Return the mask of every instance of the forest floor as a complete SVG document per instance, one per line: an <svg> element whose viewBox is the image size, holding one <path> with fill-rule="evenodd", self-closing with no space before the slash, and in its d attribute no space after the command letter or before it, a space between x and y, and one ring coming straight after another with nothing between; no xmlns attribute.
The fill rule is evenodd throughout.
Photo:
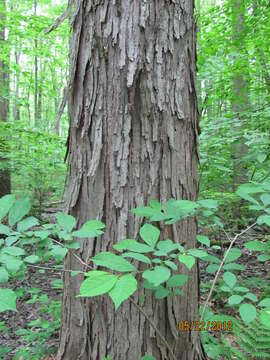
<svg viewBox="0 0 270 360"><path fill-rule="evenodd" d="M49 325L53 318L52 313L48 313L49 303L46 303L46 296L42 298L44 303L37 301L32 303L31 298L35 297L36 289L40 289L39 294L47 295L50 301L61 301L61 289L54 288L50 285L61 278L61 272L50 271L46 270L41 274L39 269L34 267L29 269L27 274L23 281L19 280L13 280L9 286L12 285L13 290L22 290L22 296L17 299L17 313L9 311L0 314L0 321L5 323L6 329L1 332L0 348L5 347L9 348L8 352L4 355L0 356L1 360L25 360L25 358L15 357L19 350L30 346L37 349L42 347L42 342L48 352L54 352L57 347L59 334L57 330L53 331ZM239 239L236 245L243 248L243 254L237 262L245 265L245 270L240 273L241 281L246 280L253 277L257 277L265 281L270 279L270 272L269 264L258 262L256 256L250 255L249 251L242 247L244 242L257 239L261 240L264 236L264 234L257 232L252 229ZM200 261L200 278L203 283L213 280L214 275L206 273L205 269L208 264ZM33 357L28 359L46 360L54 359L53 355L45 357L42 355L39 357ZM29 327L32 322L39 318L47 325L42 327L42 324L37 322L34 328ZM222 302L218 304L212 300L210 305L217 311L217 307L222 307ZM26 329L24 337L17 334L17 329ZM251 289L256 295L260 296L260 287ZM201 301L203 303L207 296L208 292L202 292ZM47 328L51 331L49 339L46 338ZM27 291L23 291L23 289L31 289L31 292Z"/></svg>

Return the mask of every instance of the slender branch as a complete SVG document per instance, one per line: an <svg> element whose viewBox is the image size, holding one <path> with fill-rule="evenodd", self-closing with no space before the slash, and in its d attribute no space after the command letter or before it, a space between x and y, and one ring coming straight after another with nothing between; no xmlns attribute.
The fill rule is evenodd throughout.
<svg viewBox="0 0 270 360"><path fill-rule="evenodd" d="M61 269L54 267L48 267L35 265L29 264L26 265L29 267L31 267L44 270L56 271L61 272L68 272L70 273L76 271L78 270L69 270Z"/></svg>
<svg viewBox="0 0 270 360"><path fill-rule="evenodd" d="M129 299L132 303L144 316L148 321L152 327L160 337L163 342L165 345L167 349L171 355L173 360L177 360L177 359L172 350L171 351L171 347L166 340L162 334L158 329L154 323L149 317L140 305L137 304L135 300L131 297Z"/></svg>
<svg viewBox="0 0 270 360"><path fill-rule="evenodd" d="M63 90L63 93L61 102L58 108L58 112L56 121L55 125L55 129L58 129L60 125L60 121L62 116L67 102L68 94L68 88L66 85Z"/></svg>
<svg viewBox="0 0 270 360"><path fill-rule="evenodd" d="M48 34L54 30L63 22L68 18L71 13L72 7L72 1L69 0L67 8L55 21L50 27L45 30L45 34L47 35Z"/></svg>
<svg viewBox="0 0 270 360"><path fill-rule="evenodd" d="M89 265L80 258L77 254L73 253L72 252L73 257L74 257L83 265L87 268L92 269L90 270L94 270L94 268L93 267ZM54 242L63 247L64 247L63 244L62 244L58 241L54 239L52 239L53 241Z"/></svg>

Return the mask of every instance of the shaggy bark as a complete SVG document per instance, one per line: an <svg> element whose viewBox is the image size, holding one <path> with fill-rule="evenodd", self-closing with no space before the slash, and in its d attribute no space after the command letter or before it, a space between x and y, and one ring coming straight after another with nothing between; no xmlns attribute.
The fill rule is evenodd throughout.
<svg viewBox="0 0 270 360"><path fill-rule="evenodd" d="M154 198L164 203L170 198L195 200L197 195L197 173L198 155L197 150L198 116L195 85L196 59L196 35L192 0L167 1L123 0L113 0L95 1L77 1L72 18L73 32L70 49L70 92L69 99L70 125L68 148L70 175L67 193L67 210L77 217L79 226L89 219L101 219L107 225L104 237L82 241L81 248L77 253L84 261L99 252L111 250L113 244L126 237L136 238L143 221L129 212L132 208L146 204ZM61 340L57 360L103 360L106 355L115 360L139 360L145 353L154 355L157 360L170 359L167 349L145 318L130 301L126 301L115 314L112 302L107 296L87 299L77 297L82 279L80 275L72 277L65 272L62 317ZM186 332L180 336L178 330L178 320L198 320L198 270L195 266L189 274L189 281L184 290L186 296L157 301L153 296L141 289L134 296L167 340L177 358L189 360L192 349L194 334ZM171 237L175 242L186 242L188 247L195 247L197 225L194 218L164 229L163 238ZM65 269L81 269L82 265L70 252L65 259Z"/></svg>

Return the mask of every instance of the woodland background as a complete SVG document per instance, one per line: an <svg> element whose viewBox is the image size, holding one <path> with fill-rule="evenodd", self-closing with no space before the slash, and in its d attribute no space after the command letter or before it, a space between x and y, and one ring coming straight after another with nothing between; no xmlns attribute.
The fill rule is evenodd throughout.
<svg viewBox="0 0 270 360"><path fill-rule="evenodd" d="M268 0L249 0L201 1L196 2L196 15L198 31L197 54L197 83L200 117L200 198L215 199L219 204L218 217L231 234L249 225L255 214L243 204L236 192L239 185L250 181L261 183L269 179L270 173L270 8ZM0 196L4 195L6 189L10 187L16 196L29 196L33 205L33 215L50 219L53 213L61 208L66 181L66 167L65 158L68 123L66 92L68 81L69 63L68 59L70 30L68 20L61 24L55 31L45 34L54 19L66 10L66 2L62 0L0 0L0 63L1 81L0 114ZM32 359L41 359L40 348L44 356L55 351L60 318L60 302L61 282L59 274L54 273L46 284L38 271L33 271L32 276L23 283L15 283L18 294L28 299L26 307L21 305L21 318L15 315L10 318L3 315L0 327L2 338L0 352L3 356L11 351L17 360L23 352ZM269 289L269 278L263 265L251 263L250 278L255 277L254 286L267 293ZM221 231L209 229L205 226L204 231L217 245L221 245ZM269 236L269 229L266 225L249 236ZM201 277L202 294L209 288L208 277ZM213 306L224 306L218 293ZM218 351L214 344L209 352ZM40 269L41 274L46 271Z"/></svg>

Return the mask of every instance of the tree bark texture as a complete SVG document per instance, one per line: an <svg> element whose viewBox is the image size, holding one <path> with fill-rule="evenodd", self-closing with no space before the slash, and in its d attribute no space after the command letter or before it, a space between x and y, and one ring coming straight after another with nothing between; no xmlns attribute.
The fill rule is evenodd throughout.
<svg viewBox="0 0 270 360"><path fill-rule="evenodd" d="M157 199L164 203L170 198L195 200L197 196L197 173L198 155L197 151L198 117L195 83L196 63L196 33L193 12L194 5L192 0L169 1L165 0L107 0L101 1L83 0L76 3L71 21L73 26L70 56L70 85L69 104L70 128L68 141L69 169L69 183L66 194L68 211L77 218L79 226L89 219L101 219L106 225L106 230L102 238L83 240L78 254L85 262L99 252L111 250L113 244L127 237L136 239L143 220L134 216L129 210L147 203L152 199ZM64 279L61 338L57 360L103 360L105 356L110 356L112 360L139 360L145 354L152 354L158 360L171 359L164 344L145 318L130 301L125 301L116 313L108 296L86 299L77 297L82 279L80 275L73 277L65 272ZM194 334L187 332L179 336L178 325L179 320L198 320L198 268L190 272L184 298L177 297L157 301L149 292L139 288L133 299L141 305L167 340L177 359L191 360ZM189 219L180 224L164 227L163 238L170 238L177 242L186 242L188 248L196 246L197 225L195 219ZM70 252L65 259L65 269L83 269L80 263Z"/></svg>
<svg viewBox="0 0 270 360"><path fill-rule="evenodd" d="M9 101L9 80L8 65L8 61L0 60L0 121L8 121ZM11 191L11 184L10 173L8 167L8 163L5 156L0 159L0 197L10 193ZM0 0L0 23L1 21L0 30L0 48L4 49L5 35L5 17L6 5L5 0ZM7 152L7 141L2 137L0 140L0 151L4 153Z"/></svg>

